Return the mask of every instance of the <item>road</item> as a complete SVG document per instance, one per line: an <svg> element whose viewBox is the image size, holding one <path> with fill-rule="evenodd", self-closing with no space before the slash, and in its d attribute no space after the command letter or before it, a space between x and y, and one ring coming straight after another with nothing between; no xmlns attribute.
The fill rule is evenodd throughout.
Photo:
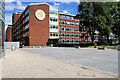
<svg viewBox="0 0 120 80"><path fill-rule="evenodd" d="M39 49L21 49L22 51L29 52L35 54L39 54L44 56L51 57L56 59L65 61L75 64L77 64L90 67L93 68L106 71L109 72L116 73L117 75L118 71L118 51L114 50L105 50L89 49L84 49L80 48L82 49L68 48L41 48Z"/></svg>

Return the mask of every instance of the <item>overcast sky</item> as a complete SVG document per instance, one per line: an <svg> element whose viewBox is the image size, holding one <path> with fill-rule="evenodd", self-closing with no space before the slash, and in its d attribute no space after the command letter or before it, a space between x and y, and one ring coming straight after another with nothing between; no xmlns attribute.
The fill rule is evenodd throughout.
<svg viewBox="0 0 120 80"><path fill-rule="evenodd" d="M12 14L16 11L23 11L26 7L28 4L33 3L44 3L42 2L47 3L59 9L60 12L68 12L73 14L77 14L77 9L79 2L79 0L6 0L5 3L5 28L6 30L7 26L12 24Z"/></svg>

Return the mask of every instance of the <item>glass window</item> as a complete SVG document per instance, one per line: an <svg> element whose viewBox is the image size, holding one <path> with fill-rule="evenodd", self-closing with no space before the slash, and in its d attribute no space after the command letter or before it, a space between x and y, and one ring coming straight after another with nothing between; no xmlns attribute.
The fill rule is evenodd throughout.
<svg viewBox="0 0 120 80"><path fill-rule="evenodd" d="M53 14L58 15L58 11L50 10L50 14Z"/></svg>
<svg viewBox="0 0 120 80"><path fill-rule="evenodd" d="M55 35L58 36L58 34Z"/></svg>
<svg viewBox="0 0 120 80"><path fill-rule="evenodd" d="M56 29L58 29L58 26L56 26Z"/></svg>
<svg viewBox="0 0 120 80"><path fill-rule="evenodd" d="M66 16L66 19L70 19L70 16Z"/></svg>
<svg viewBox="0 0 120 80"><path fill-rule="evenodd" d="M26 16L29 12L29 9L27 9L27 12L26 10L25 14Z"/></svg>
<svg viewBox="0 0 120 80"><path fill-rule="evenodd" d="M74 17L71 17L71 20L74 20Z"/></svg>
<svg viewBox="0 0 120 80"><path fill-rule="evenodd" d="M64 15L61 15L61 18L67 19L66 18Z"/></svg>
<svg viewBox="0 0 120 80"><path fill-rule="evenodd" d="M59 15L59 18L61 18L61 15Z"/></svg>
<svg viewBox="0 0 120 80"><path fill-rule="evenodd" d="M64 31L64 28L62 26L61 31Z"/></svg>
<svg viewBox="0 0 120 80"><path fill-rule="evenodd" d="M52 36L52 33L50 33L50 36Z"/></svg>
<svg viewBox="0 0 120 80"><path fill-rule="evenodd" d="M61 24L65 24L64 20L63 22L62 20Z"/></svg>
<svg viewBox="0 0 120 80"><path fill-rule="evenodd" d="M50 28L53 29L58 29L58 26L54 25L50 25Z"/></svg>
<svg viewBox="0 0 120 80"><path fill-rule="evenodd" d="M55 28L55 26L52 27Z"/></svg>
<svg viewBox="0 0 120 80"><path fill-rule="evenodd" d="M66 28L66 31L70 31L70 28Z"/></svg>
<svg viewBox="0 0 120 80"><path fill-rule="evenodd" d="M50 28L52 28L52 25L50 25Z"/></svg>
<svg viewBox="0 0 120 80"><path fill-rule="evenodd" d="M25 29L29 28L29 24L28 23L25 27Z"/></svg>
<svg viewBox="0 0 120 80"><path fill-rule="evenodd" d="M52 18L50 18L50 21L52 21Z"/></svg>
<svg viewBox="0 0 120 80"><path fill-rule="evenodd" d="M66 34L66 36L69 36L69 34Z"/></svg>
<svg viewBox="0 0 120 80"><path fill-rule="evenodd" d="M50 17L50 21L52 21L57 22L58 20L59 19L51 18Z"/></svg>
<svg viewBox="0 0 120 80"><path fill-rule="evenodd" d="M79 26L79 23L75 23L76 26Z"/></svg>
<svg viewBox="0 0 120 80"><path fill-rule="evenodd" d="M52 11L50 9L50 14L52 14Z"/></svg>
<svg viewBox="0 0 120 80"><path fill-rule="evenodd" d="M70 22L66 22L66 25L70 25Z"/></svg>
<svg viewBox="0 0 120 80"><path fill-rule="evenodd" d="M61 34L62 37L66 36L64 35L66 34Z"/></svg>
<svg viewBox="0 0 120 80"><path fill-rule="evenodd" d="M55 14L55 11L53 11L52 14Z"/></svg>
<svg viewBox="0 0 120 80"><path fill-rule="evenodd" d="M74 25L73 21L72 23L71 21L71 25Z"/></svg>

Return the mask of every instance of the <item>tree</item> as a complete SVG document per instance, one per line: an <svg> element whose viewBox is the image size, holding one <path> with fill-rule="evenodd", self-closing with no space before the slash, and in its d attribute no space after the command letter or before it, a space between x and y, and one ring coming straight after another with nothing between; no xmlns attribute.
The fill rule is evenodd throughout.
<svg viewBox="0 0 120 80"><path fill-rule="evenodd" d="M94 38L93 37L94 37L94 30L92 30L93 29L93 4L88 2L88 3L87 2L82 2L82 3L80 3L80 5L78 6L78 12L79 12L79 14L77 14L75 18L76 18L80 20L80 26L79 26L80 27L80 31L85 30L86 29L86 32L89 33L92 40L92 44L94 42ZM84 35L84 38L86 35ZM88 34L87 35L88 36ZM87 38L88 38L88 37ZM88 39L87 39L88 40Z"/></svg>
<svg viewBox="0 0 120 80"><path fill-rule="evenodd" d="M112 6L112 4L116 5L114 3L104 2L81 2L78 7L78 12L80 13L76 15L76 19L77 17L80 21L80 29L85 26L87 28L89 28L89 31L88 31L92 40L92 44L94 41L95 30L98 30L99 31L101 35L101 39L106 38L103 36L107 36L107 41L109 44L109 36L112 31L111 29L112 25L113 27L114 19L111 12L115 7Z"/></svg>
<svg viewBox="0 0 120 80"><path fill-rule="evenodd" d="M113 24L114 20L112 16L111 15L111 11L112 9L111 4L113 3L105 2L100 2L96 3L96 6L94 7L95 19L95 25L97 28L97 29L100 33L102 37L101 39L106 37L103 36L107 36L107 43L109 43L109 36L111 32L111 28Z"/></svg>
<svg viewBox="0 0 120 80"><path fill-rule="evenodd" d="M112 11L111 12L114 19L114 23L112 27L112 31L114 35L115 33L115 38L117 39L118 37L119 43L120 45L120 2L116 3L114 3L114 6L112 7L114 7Z"/></svg>

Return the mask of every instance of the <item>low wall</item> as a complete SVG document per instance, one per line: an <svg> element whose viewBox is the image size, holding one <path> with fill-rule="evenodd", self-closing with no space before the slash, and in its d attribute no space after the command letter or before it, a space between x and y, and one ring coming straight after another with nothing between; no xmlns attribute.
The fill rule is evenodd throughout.
<svg viewBox="0 0 120 80"><path fill-rule="evenodd" d="M13 46L16 48L20 48L20 42L4 42L4 48L7 49L11 49L12 45Z"/></svg>

